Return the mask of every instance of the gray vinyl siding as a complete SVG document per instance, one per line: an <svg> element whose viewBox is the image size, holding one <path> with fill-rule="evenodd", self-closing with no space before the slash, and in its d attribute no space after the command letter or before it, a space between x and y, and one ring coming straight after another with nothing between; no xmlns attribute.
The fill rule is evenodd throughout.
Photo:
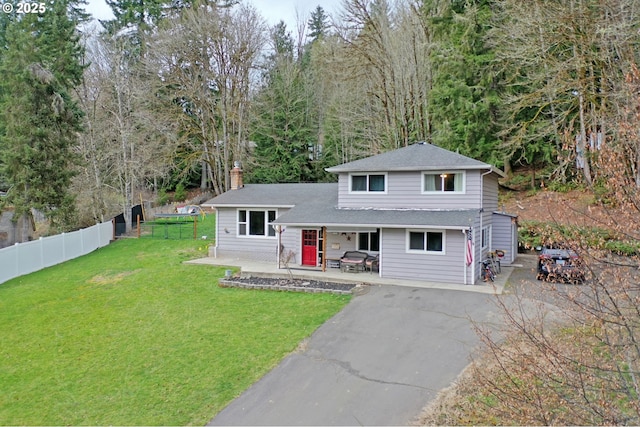
<svg viewBox="0 0 640 427"><path fill-rule="evenodd" d="M483 207L486 212L493 212L498 210L498 190L499 186L498 181L498 177L494 174L488 174L483 177Z"/></svg>
<svg viewBox="0 0 640 427"><path fill-rule="evenodd" d="M247 254L249 258L260 260L276 260L277 241L277 237L241 237L237 235L237 208L226 208L218 207L218 212L217 247L218 255L230 254L230 251L242 254ZM281 208L276 210L278 216L289 210ZM262 208L252 208L256 210L273 210L274 208ZM241 209L253 210L251 208L244 208Z"/></svg>
<svg viewBox="0 0 640 427"><path fill-rule="evenodd" d="M301 265L301 233L300 229L296 227L288 226L282 233L281 241L285 255L288 251L292 251L295 253L295 257L293 261L292 260L292 265Z"/></svg>
<svg viewBox="0 0 640 427"><path fill-rule="evenodd" d="M504 215L497 213L493 213L493 224L492 245L494 250L500 249L506 251L505 257L501 260L503 264L512 264L517 254L517 239L514 237L518 235L514 231L516 227L512 222L513 218L508 215Z"/></svg>
<svg viewBox="0 0 640 427"><path fill-rule="evenodd" d="M346 251L352 251L356 250L357 240L357 235L354 233L337 233L327 232L327 258L332 259L341 258Z"/></svg>
<svg viewBox="0 0 640 427"><path fill-rule="evenodd" d="M469 277L469 283L474 283L480 276L480 261L484 259L482 255L483 253L481 246L481 237L480 216L479 214L472 225L473 233L473 243L474 241L473 250L473 264L470 269L473 273L473 278Z"/></svg>
<svg viewBox="0 0 640 427"><path fill-rule="evenodd" d="M349 193L349 185L350 175L346 173L339 174L339 206L345 208L364 208L368 207L381 208L445 209L461 209L478 208L480 199L480 179L481 171L475 170L465 171L465 191L461 194L442 193L434 194L423 194L422 189L423 172L419 171L387 172L386 193L369 192L359 193ZM497 207L497 181L495 190Z"/></svg>
<svg viewBox="0 0 640 427"><path fill-rule="evenodd" d="M382 277L460 284L464 284L465 252L465 235L459 230L445 230L445 255L407 253L406 246L406 229L382 229L380 267Z"/></svg>

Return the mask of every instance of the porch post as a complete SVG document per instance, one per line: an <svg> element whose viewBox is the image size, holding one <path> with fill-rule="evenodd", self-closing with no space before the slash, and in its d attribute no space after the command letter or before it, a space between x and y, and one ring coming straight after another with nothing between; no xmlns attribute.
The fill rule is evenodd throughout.
<svg viewBox="0 0 640 427"><path fill-rule="evenodd" d="M282 238L281 234L282 232L282 228L280 224L276 224L274 228L277 234L277 248L276 252L277 256L277 268L280 269L281 267L281 246Z"/></svg>
<svg viewBox="0 0 640 427"><path fill-rule="evenodd" d="M467 264L468 251L467 242L468 237L467 233L463 228L462 232L465 239L465 247L464 256L463 267L464 275L463 284L465 285L469 284L467 282L467 274L469 266Z"/></svg>
<svg viewBox="0 0 640 427"><path fill-rule="evenodd" d="M327 243L327 227L323 225L322 229L323 237L322 254L323 252L322 268L322 272L326 272L326 263L327 255L326 251Z"/></svg>

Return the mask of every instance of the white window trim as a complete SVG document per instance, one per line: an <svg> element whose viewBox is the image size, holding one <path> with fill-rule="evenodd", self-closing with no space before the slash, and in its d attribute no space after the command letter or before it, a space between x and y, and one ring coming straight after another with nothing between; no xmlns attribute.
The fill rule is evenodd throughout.
<svg viewBox="0 0 640 427"><path fill-rule="evenodd" d="M275 219L279 218L278 217L278 209L260 208L237 208L235 216L236 232L236 237L240 238L255 239L277 239L277 231L273 237L268 234L270 224L268 221L268 211L275 211ZM249 232L249 219L250 215L249 212L263 212L265 216L266 235L262 235L240 234L239 229L240 231L239 211L243 210L247 212L246 221L247 233Z"/></svg>
<svg viewBox="0 0 640 427"><path fill-rule="evenodd" d="M388 172L351 172L348 176L348 182L349 194L387 194L389 182L388 181ZM369 175L384 175L385 186L384 191L368 191L369 185ZM356 191L352 190L352 177L355 176L363 176L363 175L367 177L367 190L363 191Z"/></svg>
<svg viewBox="0 0 640 427"><path fill-rule="evenodd" d="M422 172L421 177L421 188L422 194L435 195L455 195L466 194L466 171L451 171L443 170L441 171L426 171ZM462 174L462 191L427 191L425 188L425 176L430 175L440 175L443 174Z"/></svg>
<svg viewBox="0 0 640 427"><path fill-rule="evenodd" d="M380 247L380 233L381 232L378 231L374 232L358 232L356 238L356 250L369 252L370 253L379 253L379 248L378 250L374 250L370 249L371 245L371 234L376 233L378 233L378 247ZM368 236L368 244L369 248L366 249L360 248L360 235L362 234L367 234Z"/></svg>
<svg viewBox="0 0 640 427"><path fill-rule="evenodd" d="M482 228L481 240L481 249L485 249L489 248L491 239L491 225L489 225ZM484 241L484 245L482 245L482 244L483 239Z"/></svg>
<svg viewBox="0 0 640 427"><path fill-rule="evenodd" d="M434 229L407 229L405 233L405 245L406 253L417 254L442 255L446 255L446 230ZM410 232L424 233L426 239L426 233L441 233L443 237L442 238L442 251L438 251L420 250L410 249ZM425 242L425 248L426 246L426 240Z"/></svg>

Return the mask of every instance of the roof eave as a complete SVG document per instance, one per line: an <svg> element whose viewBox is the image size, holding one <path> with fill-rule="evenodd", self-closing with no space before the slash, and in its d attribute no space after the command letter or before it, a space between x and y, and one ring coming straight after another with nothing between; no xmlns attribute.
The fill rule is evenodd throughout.
<svg viewBox="0 0 640 427"><path fill-rule="evenodd" d="M481 164L479 165L444 167L439 166L419 167L394 167L382 169L360 168L342 168L338 166L329 168L325 168L325 171L332 173L365 172L392 172L396 171L400 172L407 171L430 171L453 170L487 170L495 173L501 177L506 177L506 175L499 169L487 164Z"/></svg>
<svg viewBox="0 0 640 427"><path fill-rule="evenodd" d="M331 222L314 223L281 222L277 220L272 223L286 226L303 227L316 227L320 228L324 226L331 227L340 227L369 228L373 227L380 228L409 229L434 229L457 230L468 230L470 226L468 225L444 225L428 224L424 225L408 224L374 224L352 223L329 223Z"/></svg>

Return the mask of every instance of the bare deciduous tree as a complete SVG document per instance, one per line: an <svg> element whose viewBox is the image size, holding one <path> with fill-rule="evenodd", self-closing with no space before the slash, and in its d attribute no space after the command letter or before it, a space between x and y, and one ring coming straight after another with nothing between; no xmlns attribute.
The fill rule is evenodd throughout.
<svg viewBox="0 0 640 427"><path fill-rule="evenodd" d="M417 140L427 139L429 122L427 111L427 96L430 85L429 42L425 21L421 18L418 5L409 1L395 3L393 10L386 1L350 0L343 3L342 21L338 26L340 35L345 47L345 53L340 65L348 70L349 84L360 96L359 107L360 121L367 124L362 128L363 135L371 144L370 152L376 152L407 145Z"/></svg>
<svg viewBox="0 0 640 427"><path fill-rule="evenodd" d="M205 5L186 10L178 17L171 20L165 28L157 34L147 63L148 69L158 73L157 91L162 94L165 106L161 120L178 122L181 144L189 148L192 163L203 161L206 166L204 172L216 193L221 193L229 189L229 171L234 161L246 159L248 146L247 134L248 108L252 75L256 62L265 41L265 24L253 8L242 6L237 9L212 5Z"/></svg>
<svg viewBox="0 0 640 427"><path fill-rule="evenodd" d="M86 132L81 135L80 151L86 162L81 175L84 179L77 183L81 191L89 190L84 203L90 206L93 220L103 220L105 216L125 212L126 230L131 230L130 208L137 203L140 191L147 187L148 182L157 182L157 178L166 175L172 162L174 131L170 126L155 119L156 97L150 87L148 76L141 74L137 63L128 56L124 40L115 36L109 39L95 39L91 41L91 65L85 73L84 87L77 92L86 113L85 122Z"/></svg>

